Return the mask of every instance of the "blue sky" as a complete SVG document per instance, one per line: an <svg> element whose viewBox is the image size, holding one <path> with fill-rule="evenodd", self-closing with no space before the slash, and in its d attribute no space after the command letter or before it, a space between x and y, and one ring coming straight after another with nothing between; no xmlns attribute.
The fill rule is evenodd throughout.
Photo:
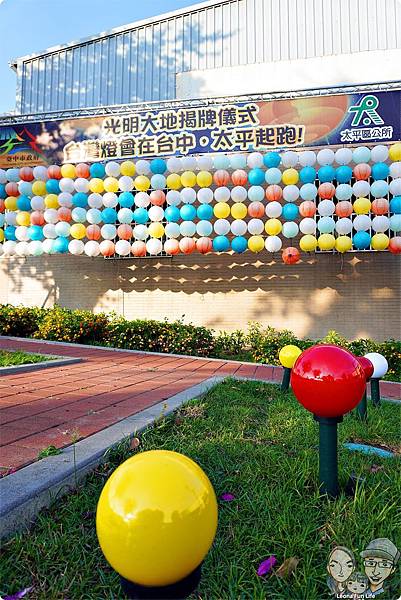
<svg viewBox="0 0 401 600"><path fill-rule="evenodd" d="M55 45L66 43L135 21L195 4L198 0L67 0L7 0L0 0L0 114L14 109L15 103L16 75L8 66L9 60L28 54L34 53Z"/></svg>

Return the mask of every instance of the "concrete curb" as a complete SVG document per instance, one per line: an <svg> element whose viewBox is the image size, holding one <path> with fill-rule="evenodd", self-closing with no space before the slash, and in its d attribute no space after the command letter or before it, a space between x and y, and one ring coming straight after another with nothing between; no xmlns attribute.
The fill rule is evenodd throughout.
<svg viewBox="0 0 401 600"><path fill-rule="evenodd" d="M170 414L184 403L200 396L225 378L216 376L208 379L144 410L123 420L64 449L60 454L48 457L27 466L5 477L0 480L0 539L4 539L21 530L28 528L41 509L49 506L54 499L63 495L76 486L79 481L102 461L106 450L150 426L160 416Z"/></svg>
<svg viewBox="0 0 401 600"><path fill-rule="evenodd" d="M39 370L44 369L56 367L65 366L72 364L78 363L84 360L81 358L66 358L61 356L53 360L29 364L17 365L6 367L0 367L0 377L3 375L8 375Z"/></svg>

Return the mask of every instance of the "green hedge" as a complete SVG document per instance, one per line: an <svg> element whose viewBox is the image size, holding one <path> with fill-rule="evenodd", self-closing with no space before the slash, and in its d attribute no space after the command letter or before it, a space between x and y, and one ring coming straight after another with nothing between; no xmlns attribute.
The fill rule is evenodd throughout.
<svg viewBox="0 0 401 600"><path fill-rule="evenodd" d="M113 314L107 315L103 313L96 314L83 310L72 310L56 306L50 309L5 305L0 305L0 335L5 335L79 343L85 343L122 348L210 357L231 358L271 364L279 364L278 355L281 348L287 344L295 344L304 349L318 342L333 343L348 349L356 355L361 355L374 351L379 352L385 356L389 364L389 370L385 379L401 382L401 341L391 339L384 342L378 342L368 339L349 341L335 331L329 331L325 338L319 340L299 339L289 330L277 330L271 327L264 328L257 323L250 323L248 333L238 330L230 333L224 332L217 333L210 329L183 323L182 321L127 320Z"/></svg>

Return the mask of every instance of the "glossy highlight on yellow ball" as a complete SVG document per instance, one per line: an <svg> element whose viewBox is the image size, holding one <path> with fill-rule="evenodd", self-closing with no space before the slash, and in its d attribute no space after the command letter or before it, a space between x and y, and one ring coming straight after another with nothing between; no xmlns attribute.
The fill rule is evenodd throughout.
<svg viewBox="0 0 401 600"><path fill-rule="evenodd" d="M127 580L145 586L166 586L182 580L200 565L213 542L217 527L217 501L212 485L203 470L191 459L175 452L163 450L155 450L135 455L117 468L106 483L101 493L97 507L96 524L99 543L105 557L112 567Z"/></svg>

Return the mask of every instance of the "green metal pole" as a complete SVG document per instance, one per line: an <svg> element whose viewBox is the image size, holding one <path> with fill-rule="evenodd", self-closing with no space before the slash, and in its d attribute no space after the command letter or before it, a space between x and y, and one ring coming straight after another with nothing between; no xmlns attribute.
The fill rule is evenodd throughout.
<svg viewBox="0 0 401 600"><path fill-rule="evenodd" d="M284 367L283 373L283 377L281 387L281 391L287 391L289 388L291 372L291 369L287 367Z"/></svg>
<svg viewBox="0 0 401 600"><path fill-rule="evenodd" d="M357 413L358 417L362 420L367 420L367 394L366 387L364 393L364 394L360 402L357 407Z"/></svg>
<svg viewBox="0 0 401 600"><path fill-rule="evenodd" d="M374 406L378 406L381 404L380 391L380 380L377 378L372 378L371 381L371 396L373 403Z"/></svg>
<svg viewBox="0 0 401 600"><path fill-rule="evenodd" d="M332 497L337 497L339 493L338 474L337 439L337 424L342 421L342 417L327 418L315 416L315 420L319 422L319 481L321 492Z"/></svg>

